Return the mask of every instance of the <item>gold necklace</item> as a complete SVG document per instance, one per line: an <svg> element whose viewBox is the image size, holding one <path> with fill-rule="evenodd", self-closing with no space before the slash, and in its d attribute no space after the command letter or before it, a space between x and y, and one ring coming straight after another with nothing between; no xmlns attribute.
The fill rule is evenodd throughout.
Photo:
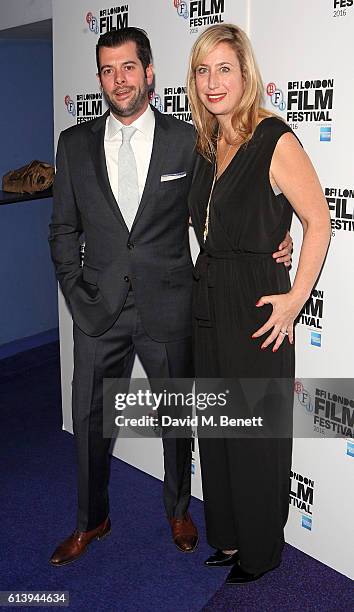
<svg viewBox="0 0 354 612"><path fill-rule="evenodd" d="M212 184L208 200L206 212L206 216L203 235L203 240L205 244L208 235L209 225L210 207L211 199L215 185L216 181L220 176L228 155L232 147L238 146L236 145L229 144L225 155L221 163L218 168L217 160L215 163L214 175Z"/></svg>
<svg viewBox="0 0 354 612"><path fill-rule="evenodd" d="M218 168L217 177L219 178L222 173L222 169L223 170L226 163L227 158L232 148L236 148L234 152L235 154L240 147L240 144L231 144L233 143L229 144L225 155L221 163Z"/></svg>
<svg viewBox="0 0 354 612"><path fill-rule="evenodd" d="M221 163L222 164L217 164L217 177L219 178L221 174L225 163L231 149L231 148L236 145L229 144L225 155Z"/></svg>
<svg viewBox="0 0 354 612"><path fill-rule="evenodd" d="M212 195L216 181L217 177L217 165L215 162L215 166L213 180L211 188L209 195L206 212L206 216L203 235L203 241L205 244L208 235L209 225L210 204Z"/></svg>

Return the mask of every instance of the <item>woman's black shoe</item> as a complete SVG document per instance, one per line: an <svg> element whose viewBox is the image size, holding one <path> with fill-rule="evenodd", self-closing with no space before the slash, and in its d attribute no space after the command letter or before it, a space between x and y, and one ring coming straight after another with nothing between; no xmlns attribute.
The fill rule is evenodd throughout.
<svg viewBox="0 0 354 612"><path fill-rule="evenodd" d="M257 580L267 573L273 570L268 570L264 572L257 574L249 573L242 569L238 563L236 563L231 570L228 575L226 579L226 584L241 584L251 582ZM276 569L275 567L271 569Z"/></svg>
<svg viewBox="0 0 354 612"><path fill-rule="evenodd" d="M229 566L235 564L238 560L238 551L232 554L227 554L218 549L214 554L207 558L204 562L205 565L209 567L216 567Z"/></svg>

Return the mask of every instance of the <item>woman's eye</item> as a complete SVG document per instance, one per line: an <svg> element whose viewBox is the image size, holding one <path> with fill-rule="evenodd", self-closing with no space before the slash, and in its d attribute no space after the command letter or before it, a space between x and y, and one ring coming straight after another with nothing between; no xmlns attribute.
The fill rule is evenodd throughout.
<svg viewBox="0 0 354 612"><path fill-rule="evenodd" d="M222 66L220 70L225 73L230 71L230 68L227 66Z"/></svg>
<svg viewBox="0 0 354 612"><path fill-rule="evenodd" d="M205 74L207 71L208 70L204 67L201 67L197 68L197 73L200 74Z"/></svg>

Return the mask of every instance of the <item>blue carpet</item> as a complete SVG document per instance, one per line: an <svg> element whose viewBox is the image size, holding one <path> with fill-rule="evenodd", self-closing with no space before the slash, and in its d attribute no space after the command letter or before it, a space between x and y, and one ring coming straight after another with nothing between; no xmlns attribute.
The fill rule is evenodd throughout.
<svg viewBox="0 0 354 612"><path fill-rule="evenodd" d="M18 339L0 346L0 360L23 352L27 352L34 348L51 343L58 342L59 336L59 329L56 327L31 336Z"/></svg>
<svg viewBox="0 0 354 612"><path fill-rule="evenodd" d="M284 612L341 612L353 610L353 586L350 579L291 546L286 545L283 553L281 566L275 571L267 574L256 582L243 585L222 585L215 594L203 608L201 612Z"/></svg>
<svg viewBox="0 0 354 612"><path fill-rule="evenodd" d="M57 347L55 343L0 361L0 399L3 422L0 433L1 464L6 467L2 485L1 532L1 549L7 553L0 556L1 590L65 590L70 592L70 609L76 612L107 611L127 612L134 611L190 612L199 610L222 583L224 573L210 573L203 568L202 561L210 553L204 535L202 503L196 499L192 501L191 511L200 528L202 541L197 552L190 554L179 553L173 544L162 504L162 485L159 481L116 459L112 459L110 492L111 506L112 534L102 542L94 542L79 562L59 568L50 567L48 560L56 545L73 530L75 519L76 495L74 443L71 435L61 430L60 386Z"/></svg>
<svg viewBox="0 0 354 612"><path fill-rule="evenodd" d="M164 517L161 482L116 459L112 460L110 495L111 505L112 535L100 542L94 542L79 562L60 568L52 568L47 561L55 547L74 528L76 499L74 444L71 434L61 431L59 360L57 342L0 361L0 398L2 422L0 437L2 480L0 590L64 590L70 593L70 610L77 612L157 612L187 612L210 611L241 612L302 611L340 612L351 609L350 580L290 546L286 546L282 567L255 583L240 587L222 586L228 569L211 569L203 567L202 562L210 552L205 540L202 505L199 500L192 500L191 512L199 527L201 540L197 551L192 554L180 554L172 544L168 525Z"/></svg>

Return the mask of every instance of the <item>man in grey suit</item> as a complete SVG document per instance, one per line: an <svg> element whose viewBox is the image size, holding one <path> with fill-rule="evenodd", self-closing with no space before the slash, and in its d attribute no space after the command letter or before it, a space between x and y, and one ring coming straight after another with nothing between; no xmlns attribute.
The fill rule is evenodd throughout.
<svg viewBox="0 0 354 612"><path fill-rule="evenodd" d="M149 40L141 29L126 28L101 35L96 48L99 80L110 109L102 117L66 130L60 134L57 153L57 171L54 188L54 207L49 239L57 276L74 321L73 422L78 462L78 520L75 532L57 547L50 560L56 566L66 564L77 559L93 539L100 539L110 532L108 493L110 440L103 437L102 379L106 377L129 378L135 355L139 356L149 378L193 378L191 327L192 262L189 248L187 199L195 160L195 134L192 126L158 112L149 105L148 93L153 80L152 58ZM191 438L164 438L164 502L174 541L179 550L190 553L197 546L198 532L189 514L191 459ZM85 240L84 266L80 266L79 247L82 234Z"/></svg>
<svg viewBox="0 0 354 612"><path fill-rule="evenodd" d="M195 139L193 127L158 112L149 105L148 92L153 80L150 43L144 32L133 27L100 36L97 47L98 76L110 110L98 119L67 129L60 135L57 153L57 171L54 188L54 207L49 239L57 276L74 321L73 422L78 462L78 519L76 531L56 549L51 559L52 565L63 565L78 558L93 539L102 537L110 531L108 496L109 452L110 440L102 436L102 381L104 377L130 377L135 354L139 356L149 378L189 378L193 376L191 341L191 310L192 262L189 248L187 199L195 158L194 147ZM193 551L199 536L189 514L191 459L191 439L163 438L165 471L164 484L164 503L176 546L183 551ZM82 233L85 240L84 266L80 268L79 243Z"/></svg>

